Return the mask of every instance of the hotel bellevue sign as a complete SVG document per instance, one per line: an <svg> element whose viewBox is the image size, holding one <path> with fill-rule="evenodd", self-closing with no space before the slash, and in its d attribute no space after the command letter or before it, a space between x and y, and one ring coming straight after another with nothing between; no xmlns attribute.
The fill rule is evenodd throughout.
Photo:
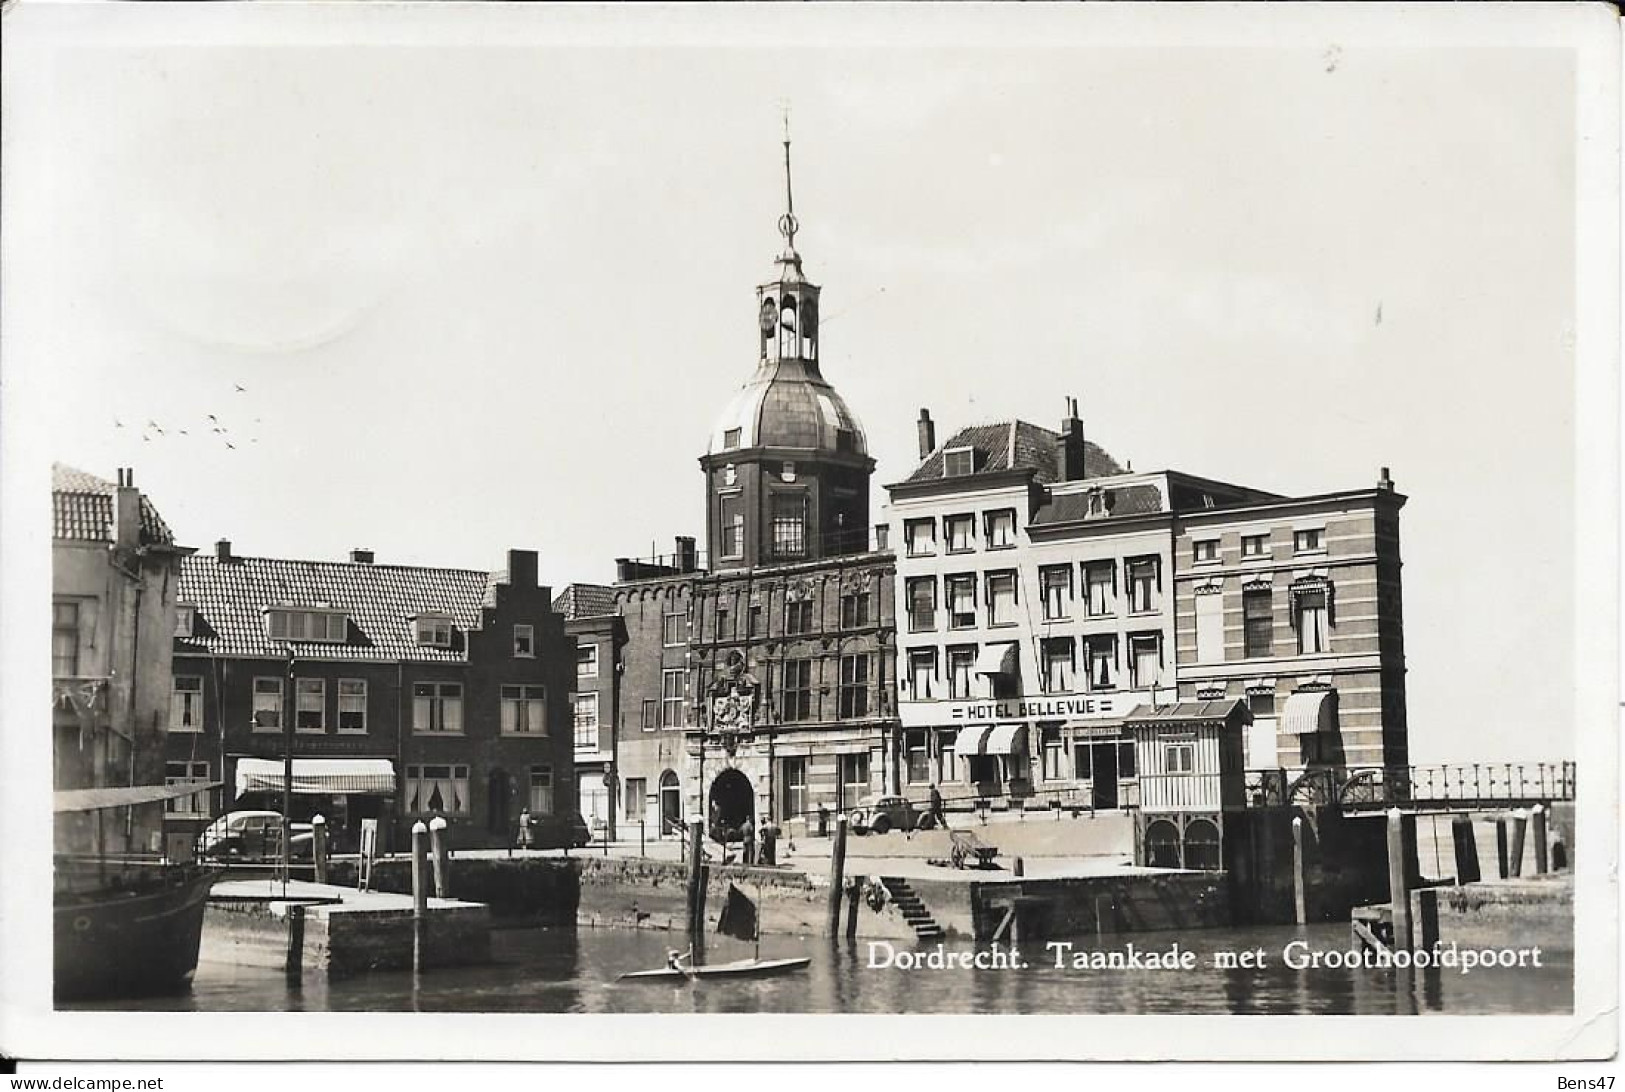
<svg viewBox="0 0 1625 1092"><path fill-rule="evenodd" d="M943 727L1000 722L1036 722L1111 719L1124 717L1138 705L1151 703L1151 691L1126 691L1121 692L1068 695L1049 695L1004 699L976 699L948 701L899 702L900 719L905 727Z"/></svg>

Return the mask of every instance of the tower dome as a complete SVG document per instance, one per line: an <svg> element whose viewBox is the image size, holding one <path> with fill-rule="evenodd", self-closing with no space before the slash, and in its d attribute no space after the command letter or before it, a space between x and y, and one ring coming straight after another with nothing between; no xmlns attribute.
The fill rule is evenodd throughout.
<svg viewBox="0 0 1625 1092"><path fill-rule="evenodd" d="M734 449L764 447L814 449L863 456L868 454L863 428L843 397L812 367L799 360L762 360L753 374L728 402L711 431L707 453L715 455Z"/></svg>

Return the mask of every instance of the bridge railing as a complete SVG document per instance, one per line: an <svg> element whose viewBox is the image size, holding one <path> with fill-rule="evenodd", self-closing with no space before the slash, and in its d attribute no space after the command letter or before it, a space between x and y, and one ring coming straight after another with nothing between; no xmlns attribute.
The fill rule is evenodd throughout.
<svg viewBox="0 0 1625 1092"><path fill-rule="evenodd" d="M1440 805L1505 802L1509 804L1534 801L1572 801L1575 797L1575 764L1571 762L1538 763L1462 763L1416 766L1351 768L1335 770L1336 802L1346 806Z"/></svg>

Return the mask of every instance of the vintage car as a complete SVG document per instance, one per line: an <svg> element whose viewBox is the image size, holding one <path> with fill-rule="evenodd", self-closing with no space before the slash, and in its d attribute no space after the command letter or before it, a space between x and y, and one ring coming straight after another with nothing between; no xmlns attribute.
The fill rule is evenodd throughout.
<svg viewBox="0 0 1625 1092"><path fill-rule="evenodd" d="M273 861L281 859L282 814L272 811L235 811L219 817L197 837L194 848L198 858L240 861ZM295 822L290 825L290 856L294 859L307 859L313 855L314 836L312 823Z"/></svg>
<svg viewBox="0 0 1625 1092"><path fill-rule="evenodd" d="M884 834L891 830L913 831L918 824L920 816L910 801L900 795L883 794L869 796L861 801L851 814L850 820L854 830L860 833L869 832Z"/></svg>

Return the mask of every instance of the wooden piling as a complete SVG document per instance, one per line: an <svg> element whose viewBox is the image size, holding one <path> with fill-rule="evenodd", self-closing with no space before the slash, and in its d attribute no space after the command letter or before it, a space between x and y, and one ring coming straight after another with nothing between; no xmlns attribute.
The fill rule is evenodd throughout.
<svg viewBox="0 0 1625 1092"><path fill-rule="evenodd" d="M1497 816L1495 821L1498 873L1500 879L1507 879L1509 875L1509 852L1507 819L1503 816Z"/></svg>
<svg viewBox="0 0 1625 1092"><path fill-rule="evenodd" d="M1522 866L1528 821L1528 814L1520 809L1513 813L1511 827L1511 841L1509 853L1509 873L1511 877L1520 877L1522 873Z"/></svg>
<svg viewBox="0 0 1625 1092"><path fill-rule="evenodd" d="M844 869L848 829L848 818L844 812L837 815L835 832L831 858L830 889L828 912L829 935L833 938L839 936L841 909L843 894Z"/></svg>
<svg viewBox="0 0 1625 1092"><path fill-rule="evenodd" d="M1472 817L1465 815L1458 815L1452 821L1452 831L1455 859L1457 884L1466 884L1478 882L1481 876Z"/></svg>
<svg viewBox="0 0 1625 1092"><path fill-rule="evenodd" d="M287 928L288 944L285 963L285 978L290 985L297 986L302 982L305 923L305 913L306 907L302 904L287 904Z"/></svg>
<svg viewBox="0 0 1625 1092"><path fill-rule="evenodd" d="M312 818L313 836L313 853L314 881L319 884L325 884L328 879L328 835L325 817L318 813Z"/></svg>
<svg viewBox="0 0 1625 1092"><path fill-rule="evenodd" d="M1017 856L1013 858L1012 867L1012 876L1019 878L1024 876L1024 861L1022 857Z"/></svg>
<svg viewBox="0 0 1625 1092"><path fill-rule="evenodd" d="M1303 835L1303 817L1295 816L1291 823L1293 846L1293 879L1295 922L1299 925L1305 925L1307 920L1306 907L1305 874Z"/></svg>
<svg viewBox="0 0 1625 1092"><path fill-rule="evenodd" d="M854 880L848 893L845 927L845 936L848 941L854 941L856 937L860 905L862 898L861 884Z"/></svg>
<svg viewBox="0 0 1625 1092"><path fill-rule="evenodd" d="M450 898L449 877L449 857L444 833L447 827L447 822L444 817L436 816L429 823L432 868L435 898L443 899Z"/></svg>
<svg viewBox="0 0 1625 1092"><path fill-rule="evenodd" d="M420 820L414 824L411 830L412 850L413 938L412 964L414 973L422 971L427 917L428 885L428 827Z"/></svg>
<svg viewBox="0 0 1625 1092"><path fill-rule="evenodd" d="M1387 846L1391 909L1394 934L1394 950L1410 951L1413 946L1404 836L1404 815L1397 807L1387 811Z"/></svg>
<svg viewBox="0 0 1625 1092"><path fill-rule="evenodd" d="M1542 875L1548 872L1547 813L1543 805L1537 803L1531 811L1530 822L1530 837L1533 843L1534 871L1536 875Z"/></svg>
<svg viewBox="0 0 1625 1092"><path fill-rule="evenodd" d="M689 822L687 914L688 933L694 962L699 963L705 944L705 921L706 879L703 852L704 821L696 817Z"/></svg>

